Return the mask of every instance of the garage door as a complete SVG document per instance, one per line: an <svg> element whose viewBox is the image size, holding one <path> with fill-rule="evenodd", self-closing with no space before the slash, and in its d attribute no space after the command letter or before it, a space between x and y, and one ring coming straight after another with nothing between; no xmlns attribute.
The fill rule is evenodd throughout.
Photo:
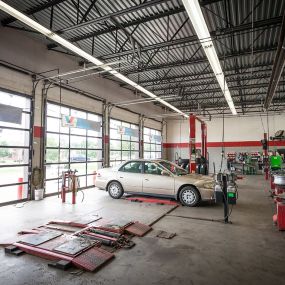
<svg viewBox="0 0 285 285"><path fill-rule="evenodd" d="M56 193L61 186L61 179L62 171L65 171L69 169L75 170L76 169L80 178L80 188L84 188L93 186L93 174L97 169L102 167L102 126L99 131L75 127L64 127L62 121L62 116L65 115L76 118L102 123L102 116L97 114L83 111L65 106L60 106L56 104L47 102L46 131L45 172L45 194L51 194Z"/></svg>
<svg viewBox="0 0 285 285"><path fill-rule="evenodd" d="M144 135L144 158L147 159L157 159L161 158L162 154L162 144L161 131L145 127L144 127L143 131Z"/></svg>
<svg viewBox="0 0 285 285"><path fill-rule="evenodd" d="M1 106L0 115L0 204L27 199L29 191L29 183L30 153L29 148L30 144L31 106L31 100L27 97L0 90L0 102Z"/></svg>
<svg viewBox="0 0 285 285"><path fill-rule="evenodd" d="M139 138L137 134L139 129L138 125L132 124L127 122L111 119L110 122L110 165L113 166L121 163L124 161L131 159L139 159ZM134 135L128 135L132 133Z"/></svg>

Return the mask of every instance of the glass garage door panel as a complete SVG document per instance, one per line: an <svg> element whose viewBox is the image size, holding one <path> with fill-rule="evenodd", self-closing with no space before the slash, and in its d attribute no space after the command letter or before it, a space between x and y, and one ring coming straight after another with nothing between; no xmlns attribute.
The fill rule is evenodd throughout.
<svg viewBox="0 0 285 285"><path fill-rule="evenodd" d="M23 199L27 199L29 188L29 178L30 156L29 145L30 147L30 122L31 116L30 112L31 102L29 98L23 96L12 94L8 92L0 91L0 103L8 106L17 107L22 109L22 119L20 124L0 121L0 204L10 202L12 202Z"/></svg>
<svg viewBox="0 0 285 285"><path fill-rule="evenodd" d="M0 166L10 165L13 166L26 164L27 166L29 162L29 151L28 149L18 148L13 148L1 147L0 145Z"/></svg>
<svg viewBox="0 0 285 285"><path fill-rule="evenodd" d="M160 136L161 138L161 132L157 130L145 127L143 131L144 131L144 158L147 159L157 159L161 158L162 153L162 149L161 145L162 145L161 141L157 140L156 137L156 136Z"/></svg>
<svg viewBox="0 0 285 285"><path fill-rule="evenodd" d="M46 194L56 193L61 185L62 181L57 178L62 175L62 171L70 169L79 171L76 173L80 178L80 188L84 188L95 185L91 183L94 171L98 168L97 163L102 168L102 128L98 132L84 129L61 127L61 115L69 115L84 119L102 122L102 116L95 114L67 107L61 107L55 104L47 103L46 147L45 164L46 162L45 184ZM94 163L94 170L92 173L88 163Z"/></svg>
<svg viewBox="0 0 285 285"><path fill-rule="evenodd" d="M110 122L110 165L113 166L118 165L127 160L139 157L139 138L133 136L123 135L118 132L118 127L121 126L133 129L138 130L138 125L133 124L126 122L118 120L111 119Z"/></svg>
<svg viewBox="0 0 285 285"><path fill-rule="evenodd" d="M27 199L28 197L28 183L24 183L24 184L1 187L0 188L0 204L23 199ZM1 177L1 173L0 175Z"/></svg>
<svg viewBox="0 0 285 285"><path fill-rule="evenodd" d="M28 166L20 166L12 167L6 166L8 167L1 167L0 170L1 184L13 184L23 182L28 182Z"/></svg>

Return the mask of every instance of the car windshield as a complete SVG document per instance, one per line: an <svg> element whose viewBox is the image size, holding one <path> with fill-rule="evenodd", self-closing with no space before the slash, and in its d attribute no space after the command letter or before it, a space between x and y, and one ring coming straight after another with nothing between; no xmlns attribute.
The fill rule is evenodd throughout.
<svg viewBox="0 0 285 285"><path fill-rule="evenodd" d="M175 164L170 162L164 161L159 161L159 165L160 164L164 167L170 171L174 174L179 176L183 175L187 175L187 171Z"/></svg>

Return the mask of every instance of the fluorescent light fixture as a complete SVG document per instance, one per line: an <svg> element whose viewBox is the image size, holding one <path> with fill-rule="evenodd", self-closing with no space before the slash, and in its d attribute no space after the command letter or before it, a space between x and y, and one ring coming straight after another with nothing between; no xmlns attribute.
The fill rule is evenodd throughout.
<svg viewBox="0 0 285 285"><path fill-rule="evenodd" d="M230 108L233 115L237 115L235 107L223 73L216 51L207 26L201 10L201 8L198 0L182 0L183 3L190 19L198 37L206 55L213 71L221 88L227 102Z"/></svg>
<svg viewBox="0 0 285 285"><path fill-rule="evenodd" d="M36 22L22 13L0 0L0 9L39 32L64 47L83 58L92 63L96 65L104 65L104 63L76 46L55 33ZM141 91L147 95L155 99L164 105L168 107L174 111L186 117L190 117L172 105L161 99L157 96L136 83L120 73L113 69L109 66L104 66L106 67L101 67L106 71L107 71L126 83Z"/></svg>

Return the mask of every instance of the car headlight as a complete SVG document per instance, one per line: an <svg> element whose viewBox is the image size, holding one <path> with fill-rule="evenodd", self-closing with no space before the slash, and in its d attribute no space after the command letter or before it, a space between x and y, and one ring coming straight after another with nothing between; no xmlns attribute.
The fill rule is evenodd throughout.
<svg viewBox="0 0 285 285"><path fill-rule="evenodd" d="M207 182L209 183L205 183L203 186L203 188L210 189L214 189L215 186L215 182Z"/></svg>

